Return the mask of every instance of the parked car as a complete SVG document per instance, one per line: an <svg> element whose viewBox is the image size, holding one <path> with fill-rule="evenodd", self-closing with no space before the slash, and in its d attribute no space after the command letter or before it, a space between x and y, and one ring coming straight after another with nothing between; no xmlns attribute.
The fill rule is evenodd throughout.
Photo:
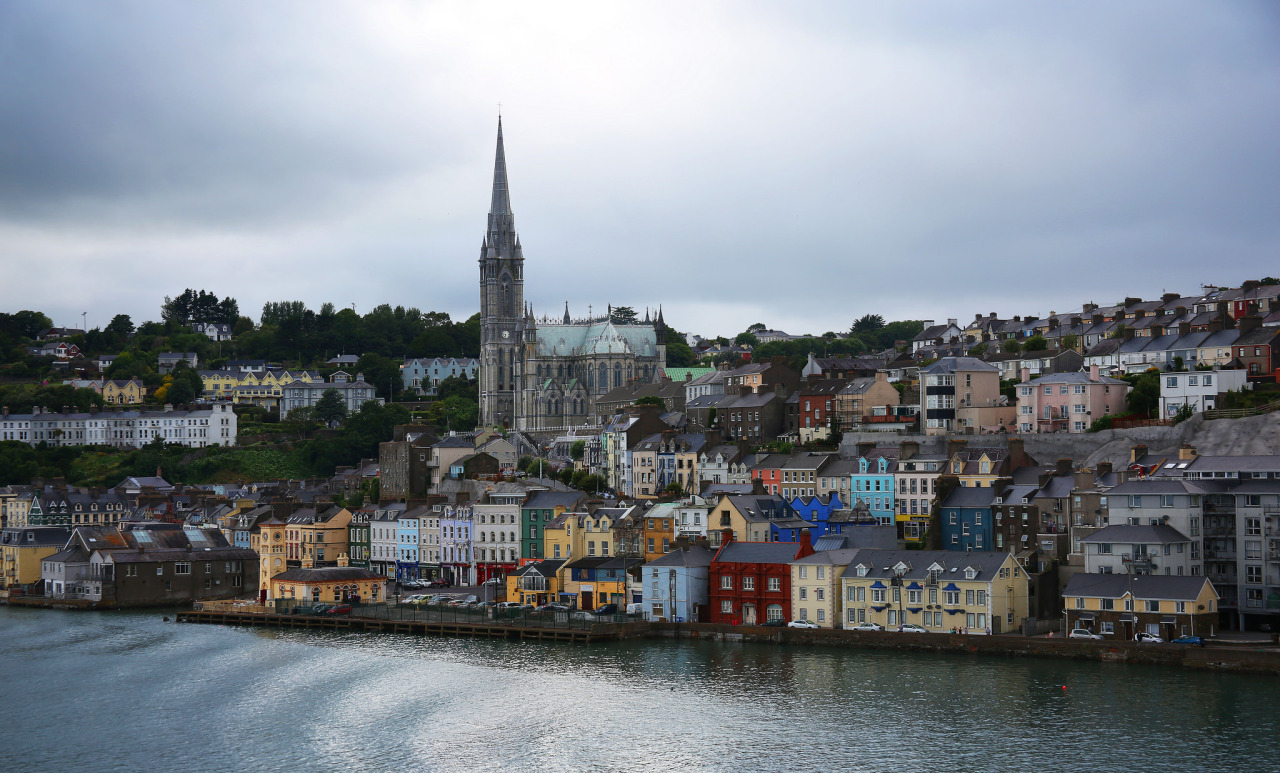
<svg viewBox="0 0 1280 773"><path fill-rule="evenodd" d="M430 581L426 586L429 588L446 588L451 586L449 580L441 578Z"/></svg>
<svg viewBox="0 0 1280 773"><path fill-rule="evenodd" d="M915 624L904 624L898 627L898 632L911 633L930 633L927 629L922 626Z"/></svg>
<svg viewBox="0 0 1280 773"><path fill-rule="evenodd" d="M1164 643L1164 639L1157 635L1140 631L1135 634L1134 639L1135 642L1144 643Z"/></svg>
<svg viewBox="0 0 1280 773"><path fill-rule="evenodd" d="M538 614L548 614L558 612L567 612L571 610L567 605L556 603L549 603L536 607L533 611Z"/></svg>
<svg viewBox="0 0 1280 773"><path fill-rule="evenodd" d="M884 631L883 627L875 623L869 622L863 622L854 626L849 630L862 631Z"/></svg>
<svg viewBox="0 0 1280 773"><path fill-rule="evenodd" d="M351 605L343 603L345 604L337 604L329 606L329 608L325 610L324 614L329 615L350 615L352 611Z"/></svg>
<svg viewBox="0 0 1280 773"><path fill-rule="evenodd" d="M317 603L311 606L310 611L311 614L323 614L327 612L331 605L327 603Z"/></svg>
<svg viewBox="0 0 1280 773"><path fill-rule="evenodd" d="M806 620L794 620L786 624L788 628L816 629L820 627L814 622Z"/></svg>
<svg viewBox="0 0 1280 773"><path fill-rule="evenodd" d="M629 603L626 607L626 615L644 615L643 604L639 603Z"/></svg>
<svg viewBox="0 0 1280 773"><path fill-rule="evenodd" d="M1105 638L1101 635L1093 632L1087 629L1079 628L1070 630L1067 638L1074 639L1100 640Z"/></svg>
<svg viewBox="0 0 1280 773"><path fill-rule="evenodd" d="M1172 643L1176 644L1206 646L1205 638L1197 635L1184 635L1173 639Z"/></svg>
<svg viewBox="0 0 1280 773"><path fill-rule="evenodd" d="M593 614L600 616L617 614L618 610L618 607L616 603L609 603L601 606L594 610Z"/></svg>
<svg viewBox="0 0 1280 773"><path fill-rule="evenodd" d="M786 622L781 618L778 618L767 620L759 624L763 627L782 627L786 626Z"/></svg>

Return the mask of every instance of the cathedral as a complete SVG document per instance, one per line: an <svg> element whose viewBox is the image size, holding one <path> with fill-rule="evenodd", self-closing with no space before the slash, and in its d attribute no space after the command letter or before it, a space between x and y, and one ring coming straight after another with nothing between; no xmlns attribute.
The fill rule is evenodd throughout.
<svg viewBox="0 0 1280 773"><path fill-rule="evenodd" d="M595 422L595 398L633 381L650 382L659 380L665 361L666 329L660 309L652 322L647 311L643 322L628 324L614 323L611 312L600 318L572 319L567 304L562 319L535 318L530 304L524 301L524 260L511 209L501 122L499 118L491 204L480 256L481 350L479 374L480 422L483 427L501 427L529 431L559 431Z"/></svg>

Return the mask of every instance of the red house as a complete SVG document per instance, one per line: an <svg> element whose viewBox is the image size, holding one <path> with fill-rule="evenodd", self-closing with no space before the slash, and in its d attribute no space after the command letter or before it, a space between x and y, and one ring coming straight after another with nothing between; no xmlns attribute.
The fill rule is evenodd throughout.
<svg viewBox="0 0 1280 773"><path fill-rule="evenodd" d="M755 625L770 620L790 621L791 617L790 562L814 553L808 532L803 530L799 543L769 542L734 542L732 530L722 531L722 543L708 569L710 623L737 625Z"/></svg>
<svg viewBox="0 0 1280 773"><path fill-rule="evenodd" d="M763 492L767 494L779 494L779 486L782 481L782 466L789 460L790 456L785 454L766 454L759 457L755 465L750 470L751 480L760 481L763 487Z"/></svg>

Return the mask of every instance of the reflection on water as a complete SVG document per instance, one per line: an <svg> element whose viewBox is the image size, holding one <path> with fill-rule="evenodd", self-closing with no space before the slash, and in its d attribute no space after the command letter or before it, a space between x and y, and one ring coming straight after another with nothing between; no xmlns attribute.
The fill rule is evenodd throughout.
<svg viewBox="0 0 1280 773"><path fill-rule="evenodd" d="M91 770L661 770L1141 770L1275 770L1280 713L1273 708L1280 680L1119 665L678 641L628 642L594 646L183 625L162 622L156 613L71 613L2 608L0 612L0 652L5 666L0 695L7 740L0 748L0 770L64 771L70 760L92 760Z"/></svg>

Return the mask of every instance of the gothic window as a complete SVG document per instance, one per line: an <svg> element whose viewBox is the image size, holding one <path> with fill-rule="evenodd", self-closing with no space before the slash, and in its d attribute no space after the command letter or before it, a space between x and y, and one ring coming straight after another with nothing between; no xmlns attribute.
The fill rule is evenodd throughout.
<svg viewBox="0 0 1280 773"><path fill-rule="evenodd" d="M587 386L588 390L594 389L594 370L587 366Z"/></svg>
<svg viewBox="0 0 1280 773"><path fill-rule="evenodd" d="M564 367L562 363L557 365L557 377L563 380L564 376Z"/></svg>
<svg viewBox="0 0 1280 773"><path fill-rule="evenodd" d="M606 363L600 363L599 368L598 389L601 393L607 391L608 387L608 373Z"/></svg>
<svg viewBox="0 0 1280 773"><path fill-rule="evenodd" d="M632 381L633 377L633 364L630 362L628 362L627 367L627 380L628 382Z"/></svg>
<svg viewBox="0 0 1280 773"><path fill-rule="evenodd" d="M500 307L502 315L508 317L513 316L513 302L510 276L504 273L501 280L500 297Z"/></svg>
<svg viewBox="0 0 1280 773"><path fill-rule="evenodd" d="M614 363L614 387L618 388L623 385L622 376L622 368L620 363Z"/></svg>

